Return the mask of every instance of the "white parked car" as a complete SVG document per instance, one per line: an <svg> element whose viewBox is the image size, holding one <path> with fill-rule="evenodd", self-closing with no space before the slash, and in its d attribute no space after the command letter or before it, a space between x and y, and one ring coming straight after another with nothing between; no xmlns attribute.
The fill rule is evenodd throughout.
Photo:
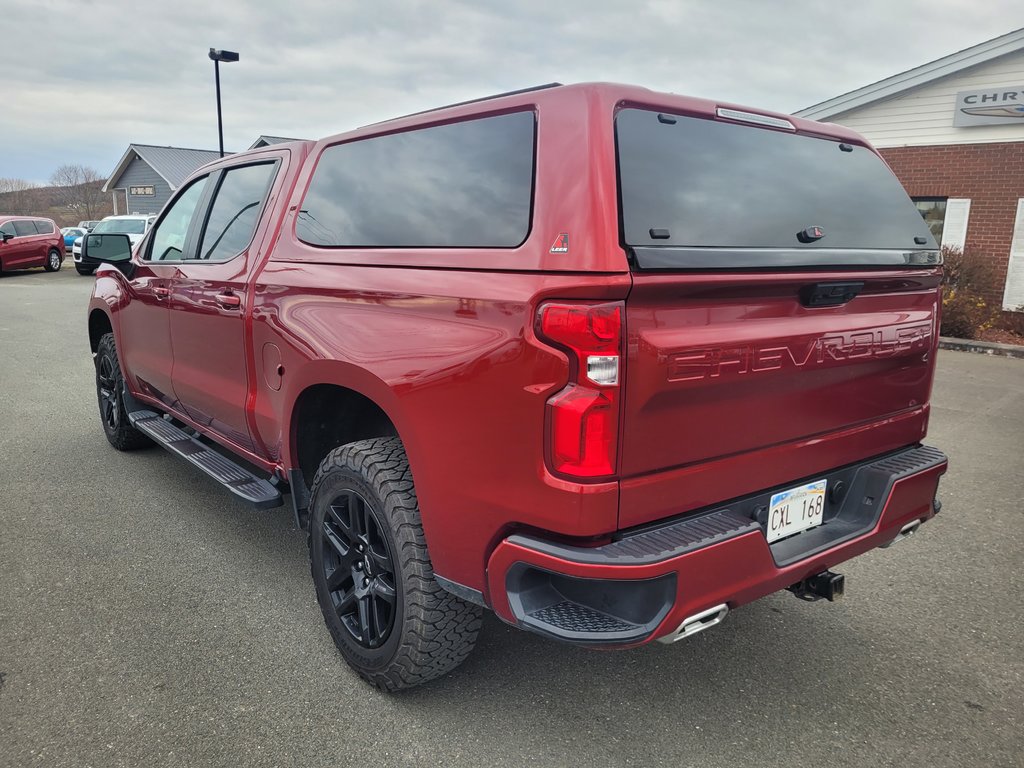
<svg viewBox="0 0 1024 768"><path fill-rule="evenodd" d="M90 234L127 234L133 248L148 231L156 219L156 215L149 215L131 214L110 216L105 218L94 227ZM81 252L82 237L78 237L74 242L72 248L72 254L76 270L80 275L91 275L100 263L87 259L83 260Z"/></svg>

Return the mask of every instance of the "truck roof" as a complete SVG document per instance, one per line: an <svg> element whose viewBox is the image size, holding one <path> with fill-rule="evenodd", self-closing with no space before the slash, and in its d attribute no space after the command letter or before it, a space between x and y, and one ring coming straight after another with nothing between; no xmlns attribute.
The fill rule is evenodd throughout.
<svg viewBox="0 0 1024 768"><path fill-rule="evenodd" d="M579 109L578 96L604 113L613 113L618 107L631 106L649 107L697 117L735 119L719 114L718 110L729 110L770 119L787 121L796 131L864 143L859 134L842 126L805 119L779 112L723 101L712 100L653 90L641 86L604 82L585 82L567 85L552 83L472 100L390 119L324 138L323 143L333 143L375 133L391 132L420 125L445 122L484 113L505 111L528 105L544 108L557 107L559 102L566 102L568 108Z"/></svg>

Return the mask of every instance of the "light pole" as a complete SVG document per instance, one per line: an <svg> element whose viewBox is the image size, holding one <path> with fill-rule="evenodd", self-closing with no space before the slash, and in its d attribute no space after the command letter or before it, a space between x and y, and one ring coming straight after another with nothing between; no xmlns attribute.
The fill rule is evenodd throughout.
<svg viewBox="0 0 1024 768"><path fill-rule="evenodd" d="M215 74L219 143L220 157L224 157L224 149L222 119L219 70L219 62L235 62L239 61L239 54L235 52L210 48L209 53L209 58L215 63Z"/></svg>

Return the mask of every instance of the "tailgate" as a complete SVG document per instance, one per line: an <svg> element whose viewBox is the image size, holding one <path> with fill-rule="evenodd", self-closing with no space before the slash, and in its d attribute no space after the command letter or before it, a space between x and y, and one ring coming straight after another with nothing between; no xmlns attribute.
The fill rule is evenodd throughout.
<svg viewBox="0 0 1024 768"><path fill-rule="evenodd" d="M627 346L620 451L621 488L620 526L624 528L798 480L918 442L924 436L937 340L940 269L937 247L924 222L890 171L870 148L788 130L625 108L616 117L622 235L634 265L633 286L626 303Z"/></svg>
<svg viewBox="0 0 1024 768"><path fill-rule="evenodd" d="M624 496L620 524L624 527L776 485L916 442L922 437L932 378L936 323L938 274L919 270L913 273L860 276L864 286L855 298L842 306L824 309L804 308L799 297L806 287L850 277L843 274L690 276L636 275L627 306L628 339L621 458ZM681 487L656 494L651 486L670 479L651 475L668 470ZM651 504L652 496L661 496L664 503ZM645 491L631 498L630 490Z"/></svg>

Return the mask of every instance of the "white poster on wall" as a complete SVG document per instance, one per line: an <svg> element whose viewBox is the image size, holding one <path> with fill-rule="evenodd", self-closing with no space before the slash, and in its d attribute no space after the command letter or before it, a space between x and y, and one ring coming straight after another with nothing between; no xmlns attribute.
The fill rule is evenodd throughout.
<svg viewBox="0 0 1024 768"><path fill-rule="evenodd" d="M963 251L966 242L971 200L963 198L949 198L946 203L941 245Z"/></svg>
<svg viewBox="0 0 1024 768"><path fill-rule="evenodd" d="M1003 310L1019 310L1024 308L1024 197L1018 200L1010 251L1007 274L1003 300Z"/></svg>

